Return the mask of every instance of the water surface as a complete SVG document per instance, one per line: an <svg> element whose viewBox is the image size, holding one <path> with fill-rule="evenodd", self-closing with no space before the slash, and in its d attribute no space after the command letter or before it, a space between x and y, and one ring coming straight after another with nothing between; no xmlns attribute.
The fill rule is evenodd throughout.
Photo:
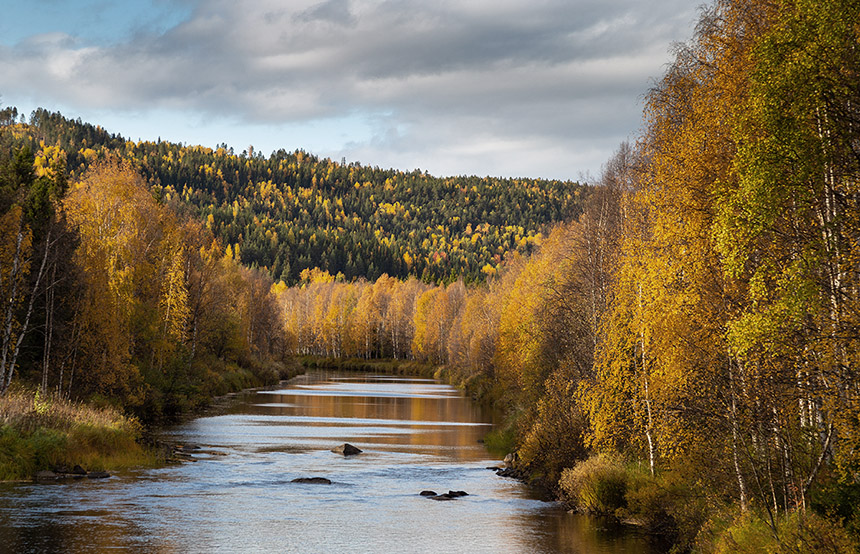
<svg viewBox="0 0 860 554"><path fill-rule="evenodd" d="M117 474L106 480L86 480L53 484L9 483L0 485L0 552L329 552L344 549L361 552L480 552L653 553L645 538L592 519L568 513L558 504L541 500L532 490L517 481L497 476L486 467L499 464L479 442L492 427L492 418L451 387L426 379L318 372L294 380L278 389L244 393L217 412L164 432L168 440L199 447L192 462ZM442 503L417 495L427 489L442 493L451 490L465 490L469 496ZM347 441L365 451L356 457L344 457L329 450ZM290 482L298 477L327 477L332 485L302 484Z"/></svg>

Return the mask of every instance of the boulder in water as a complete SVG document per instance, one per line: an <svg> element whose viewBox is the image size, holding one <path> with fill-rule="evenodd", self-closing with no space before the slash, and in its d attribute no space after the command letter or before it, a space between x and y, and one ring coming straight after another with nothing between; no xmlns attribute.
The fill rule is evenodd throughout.
<svg viewBox="0 0 860 554"><path fill-rule="evenodd" d="M332 481L326 478L322 477L299 477L301 478L296 478L291 481L292 483L311 484L332 484Z"/></svg>
<svg viewBox="0 0 860 554"><path fill-rule="evenodd" d="M363 452L360 449L348 443L343 443L345 444L335 447L331 451L344 456L351 456L356 455Z"/></svg>
<svg viewBox="0 0 860 554"><path fill-rule="evenodd" d="M423 491L419 494L422 496L425 496L434 500L443 501L453 500L460 497L467 496L469 495L464 491L454 491L450 490L446 493L436 495L434 491Z"/></svg>

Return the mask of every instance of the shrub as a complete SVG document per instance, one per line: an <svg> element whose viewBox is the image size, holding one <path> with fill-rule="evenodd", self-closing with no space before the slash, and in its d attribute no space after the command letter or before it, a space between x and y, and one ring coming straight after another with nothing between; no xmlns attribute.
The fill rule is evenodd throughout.
<svg viewBox="0 0 860 554"><path fill-rule="evenodd" d="M506 426L489 432L483 438L485 447L491 454L502 457L514 450L516 445L516 430L511 426Z"/></svg>
<svg viewBox="0 0 860 554"><path fill-rule="evenodd" d="M628 470L628 490L626 495L627 507L619 514L634 521L641 526L649 533L658 535L670 541L679 549L685 550L691 546L707 518L709 511L702 495L697 494L690 484L677 478L674 473L663 473L653 477L641 471Z"/></svg>
<svg viewBox="0 0 860 554"><path fill-rule="evenodd" d="M31 445L34 459L34 464L36 469L47 469L55 466L63 462L67 443L67 435L64 433L55 429L40 428L29 437L28 441Z"/></svg>
<svg viewBox="0 0 860 554"><path fill-rule="evenodd" d="M563 470L559 484L563 497L580 511L591 514L614 515L620 510L627 507L628 473L622 461L614 456L603 454L598 454L578 463L574 467Z"/></svg>
<svg viewBox="0 0 860 554"><path fill-rule="evenodd" d="M0 430L0 480L13 480L29 478L35 471L34 458L32 450L32 445L22 439L21 434L18 430L9 425L1 425Z"/></svg>
<svg viewBox="0 0 860 554"><path fill-rule="evenodd" d="M855 554L858 550L858 545L850 536L846 529L837 523L810 512L805 513L793 512L778 519L775 530L765 523L763 518L750 514L739 517L718 536L712 551L716 554L814 554L818 553L841 554Z"/></svg>
<svg viewBox="0 0 860 554"><path fill-rule="evenodd" d="M822 484L813 490L810 501L813 510L819 514L823 514L832 519L841 519L847 530L856 538L860 538L860 484L851 479L842 480L833 475L824 475L818 481Z"/></svg>

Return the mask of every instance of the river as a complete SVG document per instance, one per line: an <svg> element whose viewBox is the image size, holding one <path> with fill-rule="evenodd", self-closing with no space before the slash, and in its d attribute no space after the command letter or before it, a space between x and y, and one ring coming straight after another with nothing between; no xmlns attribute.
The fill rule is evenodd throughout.
<svg viewBox="0 0 860 554"><path fill-rule="evenodd" d="M0 551L19 552L329 552L342 550L369 552L655 553L646 539L633 532L565 511L558 503L544 501L521 482L497 476L486 467L498 464L479 441L492 428L493 418L453 388L432 380L404 377L315 372L283 384L278 389L242 393L214 412L163 432L168 440L201 447L192 456L196 461L119 473L107 479L49 483L0 483ZM444 502L418 496L422 490L468 492L467 496ZM365 452L345 458L330 449L347 441ZM326 477L332 484L292 483L301 477Z"/></svg>

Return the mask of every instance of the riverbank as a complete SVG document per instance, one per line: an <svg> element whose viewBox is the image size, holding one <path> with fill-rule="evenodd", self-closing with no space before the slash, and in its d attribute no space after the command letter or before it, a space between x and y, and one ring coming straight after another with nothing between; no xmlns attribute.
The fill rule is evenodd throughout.
<svg viewBox="0 0 860 554"><path fill-rule="evenodd" d="M98 408L53 397L43 397L34 392L20 390L9 392L0 399L0 480L30 480L40 471L50 471L78 466L88 471L110 471L139 466L150 466L158 463L157 457L141 443L143 428L136 418L128 417L114 408Z"/></svg>
<svg viewBox="0 0 860 554"><path fill-rule="evenodd" d="M135 467L151 467L170 461L170 452L152 438L154 430L201 414L218 398L244 390L272 385L303 373L306 369L298 363L250 364L245 369L230 363L209 372L211 378L199 390L169 399L161 398L136 407L130 415L116 406L71 401L51 395L43 396L34 390L18 385L0 398L0 481L31 480L40 472L66 473L76 466L90 472L106 472Z"/></svg>

